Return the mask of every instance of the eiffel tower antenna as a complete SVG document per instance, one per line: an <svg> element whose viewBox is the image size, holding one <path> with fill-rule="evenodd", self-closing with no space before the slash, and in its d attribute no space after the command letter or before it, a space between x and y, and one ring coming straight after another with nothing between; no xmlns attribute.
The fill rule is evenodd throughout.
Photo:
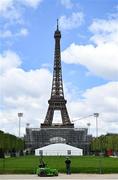
<svg viewBox="0 0 118 180"><path fill-rule="evenodd" d="M57 30L59 30L59 20L57 18Z"/></svg>
<svg viewBox="0 0 118 180"><path fill-rule="evenodd" d="M61 114L62 122L62 126L64 126L68 125L73 126L73 124L71 124L69 116L67 111L66 104L67 102L64 97L63 85L62 76L61 58L60 41L61 37L61 33L58 26L58 18L57 21L57 28L54 34L55 42L54 62L53 73L52 88L51 92L51 96L48 102L49 106L48 107L47 113L43 124L41 124L41 127L51 127L52 125L52 124L54 113L55 110L59 110Z"/></svg>

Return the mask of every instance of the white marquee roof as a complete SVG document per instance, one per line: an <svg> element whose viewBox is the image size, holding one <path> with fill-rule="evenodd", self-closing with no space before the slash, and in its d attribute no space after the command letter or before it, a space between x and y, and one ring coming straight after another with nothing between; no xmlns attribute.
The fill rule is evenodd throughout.
<svg viewBox="0 0 118 180"><path fill-rule="evenodd" d="M53 150L51 149L56 150L62 150L66 149L75 150L82 150L82 149L74 147L75 146L71 146L67 144L61 143L54 143L56 144L52 144L42 147L43 148L38 148L38 150Z"/></svg>
<svg viewBox="0 0 118 180"><path fill-rule="evenodd" d="M83 155L83 149L78 148L71 146L67 144L61 143L54 143L56 144L51 144L47 146L45 146L41 148L35 149L35 155L39 156L42 150L43 154L44 155L69 155L68 153L70 152L70 155L79 155Z"/></svg>

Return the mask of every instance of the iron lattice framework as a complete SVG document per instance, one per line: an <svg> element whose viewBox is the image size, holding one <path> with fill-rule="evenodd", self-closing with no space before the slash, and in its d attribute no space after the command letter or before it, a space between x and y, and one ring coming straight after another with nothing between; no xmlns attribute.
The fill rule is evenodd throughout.
<svg viewBox="0 0 118 180"><path fill-rule="evenodd" d="M54 113L55 110L59 110L61 112L62 124L63 125L74 125L72 124L71 124L69 116L67 111L66 104L67 101L64 98L63 84L62 79L61 59L60 46L61 32L59 31L58 24L58 20L57 23L57 30L56 30L54 35L55 41L55 49L54 60L53 77L52 85L51 96L50 100L48 102L49 106L47 112L44 123L40 126L45 127L52 126L52 124Z"/></svg>

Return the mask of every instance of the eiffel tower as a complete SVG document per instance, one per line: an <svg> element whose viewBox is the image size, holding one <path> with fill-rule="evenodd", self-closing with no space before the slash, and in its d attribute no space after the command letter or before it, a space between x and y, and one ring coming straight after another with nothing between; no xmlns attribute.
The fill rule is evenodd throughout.
<svg viewBox="0 0 118 180"><path fill-rule="evenodd" d="M51 96L48 102L49 106L48 107L47 113L45 118L44 123L42 123L40 128L31 128L27 127L26 129L26 133L25 140L26 147L33 150L40 147L43 147L50 144L57 143L64 143L77 147L82 148L85 154L86 154L89 147L89 139L87 135L87 128L74 128L74 124L71 123L66 106L67 101L65 100L64 95L63 86L62 75L60 46L61 33L58 26L58 20L57 22L57 28L54 34L55 42L55 43L54 64L52 85ZM56 110L60 111L62 120L62 124L57 124L53 123L53 119L54 113Z"/></svg>
<svg viewBox="0 0 118 180"><path fill-rule="evenodd" d="M61 114L62 122L62 124L60 125L54 126L59 127L59 126L64 127L74 127L73 123L72 125L71 123L66 106L67 101L65 100L64 95L63 86L62 75L61 60L60 45L61 33L58 26L58 19L57 22L57 28L54 34L55 42L55 47L54 60L53 77L52 85L51 96L48 102L49 106L48 107L47 113L43 124L41 124L41 128L52 127L53 125L53 120L54 112L55 110L59 110Z"/></svg>

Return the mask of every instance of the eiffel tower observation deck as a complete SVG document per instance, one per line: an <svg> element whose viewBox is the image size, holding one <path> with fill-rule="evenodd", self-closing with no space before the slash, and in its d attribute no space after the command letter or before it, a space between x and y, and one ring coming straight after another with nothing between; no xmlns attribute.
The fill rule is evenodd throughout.
<svg viewBox="0 0 118 180"><path fill-rule="evenodd" d="M67 101L65 100L64 95L63 85L62 76L61 58L61 50L60 45L61 33L58 26L58 19L57 22L57 28L54 34L55 42L55 46L54 61L53 76L52 87L50 100L48 102L49 104L47 112L44 123L42 125L41 123L41 128L58 127L69 127L74 128L74 124L71 123L66 106ZM62 124L53 124L53 120L54 112L55 111L57 110L60 111L62 120Z"/></svg>

